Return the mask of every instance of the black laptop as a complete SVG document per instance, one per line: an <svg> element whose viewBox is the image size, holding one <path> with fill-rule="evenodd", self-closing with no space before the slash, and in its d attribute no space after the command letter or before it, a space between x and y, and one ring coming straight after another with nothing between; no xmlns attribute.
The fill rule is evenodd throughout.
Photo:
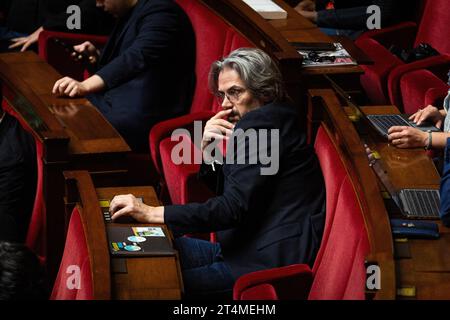
<svg viewBox="0 0 450 320"><path fill-rule="evenodd" d="M332 80L329 76L325 75L325 76L335 90L343 99L347 101L348 105L354 108L358 115L366 119L369 124L379 133L386 138L388 137L388 130L393 126L408 126L413 127L425 132L431 131L432 132L440 132L443 131L432 124L432 123L425 121L419 126L415 123L407 118L410 116L403 114L393 114L371 115L366 115L358 104L353 101L352 97L347 94L343 89Z"/></svg>

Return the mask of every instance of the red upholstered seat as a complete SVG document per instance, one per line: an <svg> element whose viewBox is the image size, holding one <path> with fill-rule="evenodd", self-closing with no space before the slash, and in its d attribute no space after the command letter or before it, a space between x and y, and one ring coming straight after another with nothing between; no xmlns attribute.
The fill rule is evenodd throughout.
<svg viewBox="0 0 450 320"><path fill-rule="evenodd" d="M400 82L401 95L404 107L404 111L407 113L412 113L416 112L418 108L426 106L431 104L437 107L441 107L449 87L445 82L429 70L423 69L416 70L406 73L401 77Z"/></svg>
<svg viewBox="0 0 450 320"><path fill-rule="evenodd" d="M219 106L208 88L208 75L211 63L227 55L232 51L241 47L254 47L251 43L218 16L199 1L195 0L177 0L178 4L182 7L190 19L196 38L196 64L195 68L196 78L196 87L189 115L161 122L153 127L149 136L151 154L154 165L159 174L163 177L173 204L182 204L192 200L203 201L210 197L210 193L195 180L199 165L175 165L171 160L170 156L174 143L170 141L170 136L175 129L180 128L192 129L193 121L200 120L204 123L218 110Z"/></svg>
<svg viewBox="0 0 450 320"><path fill-rule="evenodd" d="M369 32L358 39L355 44L374 60L375 64L362 66L365 72L361 79L362 84L372 102L376 104L387 104L391 103L402 109L404 105L401 92L401 79L404 74L416 70L433 68L440 73L448 71L450 67L450 38L448 34L448 22L450 18L450 13L448 9L448 0L425 0L423 15L419 26L412 22L405 23L385 29ZM389 52L388 48L393 45L406 49L418 46L421 43L427 43L434 47L441 55L406 64L395 57Z"/></svg>
<svg viewBox="0 0 450 320"><path fill-rule="evenodd" d="M68 229L64 251L58 274L54 284L52 293L50 299L55 300L93 300L93 286L89 256L84 230L79 211L76 207L72 213ZM79 275L79 284L74 277Z"/></svg>
<svg viewBox="0 0 450 320"><path fill-rule="evenodd" d="M45 251L45 232L46 210L43 191L43 157L44 147L42 142L35 137L36 145L37 167L37 181L36 194L32 213L26 238L26 244L33 252L37 254L42 263L45 263L46 252ZM16 113L14 109L8 104L6 100L2 100L2 108L11 115L18 119L23 128L32 134L32 131L26 121L24 121L20 115Z"/></svg>
<svg viewBox="0 0 450 320"><path fill-rule="evenodd" d="M306 265L300 264L260 271L244 275L237 280L234 289L234 299L239 300L264 298L293 299L364 299L366 273L364 264L365 258L370 250L367 234L358 196L350 179L344 162L329 132L322 125L317 133L315 148L324 176L326 188L326 220L321 245L312 270ZM263 283L272 286L275 293L271 292L270 288L262 287Z"/></svg>

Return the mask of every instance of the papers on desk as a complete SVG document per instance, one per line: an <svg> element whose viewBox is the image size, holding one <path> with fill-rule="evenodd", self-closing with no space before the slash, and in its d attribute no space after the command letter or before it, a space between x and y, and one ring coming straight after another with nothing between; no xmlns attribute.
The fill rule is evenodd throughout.
<svg viewBox="0 0 450 320"><path fill-rule="evenodd" d="M346 49L339 43L333 43L336 49L332 51L308 50L297 50L303 57L304 59L302 63L302 67L327 67L332 66L353 65L357 65L356 61L352 58Z"/></svg>
<svg viewBox="0 0 450 320"><path fill-rule="evenodd" d="M263 18L268 19L286 19L287 17L287 12L279 6L272 1L270 0L242 0L255 11L259 13Z"/></svg>

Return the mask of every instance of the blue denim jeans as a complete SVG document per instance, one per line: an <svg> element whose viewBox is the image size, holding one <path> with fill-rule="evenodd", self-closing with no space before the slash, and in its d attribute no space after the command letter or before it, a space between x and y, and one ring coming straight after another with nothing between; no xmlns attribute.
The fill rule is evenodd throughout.
<svg viewBox="0 0 450 320"><path fill-rule="evenodd" d="M224 261L222 256L220 244L194 238L184 237L176 238L174 244L179 253L185 291L185 299L201 299L205 300L228 299L232 299L232 291L234 283L234 279L228 266Z"/></svg>

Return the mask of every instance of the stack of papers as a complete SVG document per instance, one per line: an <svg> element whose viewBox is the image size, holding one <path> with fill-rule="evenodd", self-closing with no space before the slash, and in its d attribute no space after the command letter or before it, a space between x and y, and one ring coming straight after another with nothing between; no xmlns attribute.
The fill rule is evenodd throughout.
<svg viewBox="0 0 450 320"><path fill-rule="evenodd" d="M255 11L259 13L263 18L268 19L286 19L287 17L287 12L279 6L272 1L270 0L242 0Z"/></svg>
<svg viewBox="0 0 450 320"><path fill-rule="evenodd" d="M356 61L351 57L347 50L346 51L340 43L333 43L336 49L331 51L302 50L297 50L303 57L302 66L307 67L313 67L351 65L357 65Z"/></svg>

